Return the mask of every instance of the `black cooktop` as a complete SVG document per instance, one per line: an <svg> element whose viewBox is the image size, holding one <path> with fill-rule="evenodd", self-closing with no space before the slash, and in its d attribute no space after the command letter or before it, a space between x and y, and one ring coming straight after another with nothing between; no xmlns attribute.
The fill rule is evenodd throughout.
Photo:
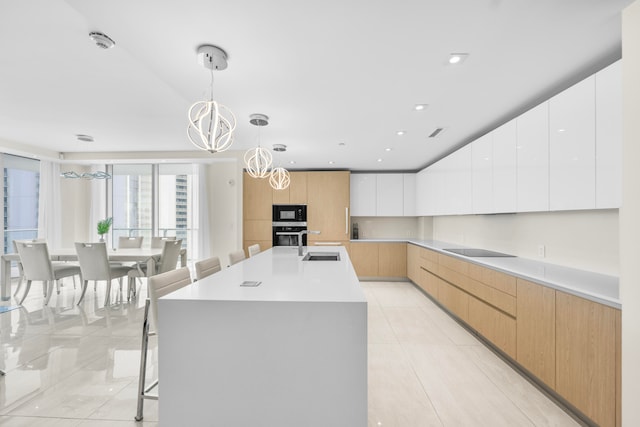
<svg viewBox="0 0 640 427"><path fill-rule="evenodd" d="M450 249L443 249L443 250L465 256L470 257L514 257L516 256L508 254L482 249L473 248L469 248L461 249L454 248Z"/></svg>

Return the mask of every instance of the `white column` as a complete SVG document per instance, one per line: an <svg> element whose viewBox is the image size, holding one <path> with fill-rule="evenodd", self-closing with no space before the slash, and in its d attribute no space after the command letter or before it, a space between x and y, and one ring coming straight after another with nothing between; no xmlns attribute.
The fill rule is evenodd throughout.
<svg viewBox="0 0 640 427"><path fill-rule="evenodd" d="M624 10L622 19L623 69L623 151L622 182L622 206L620 210L620 273L622 312L622 426L640 426L640 406L637 399L640 394L640 331L640 270L637 265L640 258L640 195L639 191L640 175L640 122L637 117L640 112L640 1L636 1Z"/></svg>

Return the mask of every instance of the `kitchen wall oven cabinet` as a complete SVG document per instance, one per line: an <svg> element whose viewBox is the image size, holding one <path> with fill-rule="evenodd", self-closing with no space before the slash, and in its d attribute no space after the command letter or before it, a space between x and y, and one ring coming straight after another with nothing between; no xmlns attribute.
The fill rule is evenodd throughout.
<svg viewBox="0 0 640 427"><path fill-rule="evenodd" d="M321 231L319 235L309 234L308 239L309 245L335 242L341 244L347 244L350 239L350 173L346 171L330 171L324 172L315 171L307 173L307 195L308 199L307 216L308 229Z"/></svg>

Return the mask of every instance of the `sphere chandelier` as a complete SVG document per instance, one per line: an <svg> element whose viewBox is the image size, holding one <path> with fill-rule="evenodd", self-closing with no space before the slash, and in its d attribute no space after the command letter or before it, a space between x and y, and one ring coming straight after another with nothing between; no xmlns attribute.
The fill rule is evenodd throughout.
<svg viewBox="0 0 640 427"><path fill-rule="evenodd" d="M202 66L211 70L210 100L196 102L190 108L188 114L189 123L187 131L187 135L192 144L198 148L212 153L221 152L227 150L233 142L233 136L236 126L236 120L234 114L225 106L213 100L213 70L224 70L227 66L227 53L220 48L212 45L202 45L197 49L198 59Z"/></svg>
<svg viewBox="0 0 640 427"><path fill-rule="evenodd" d="M276 190L283 190L289 187L290 183L290 175L287 169L281 167L277 167L272 170L270 176L269 181L272 188Z"/></svg>
<svg viewBox="0 0 640 427"><path fill-rule="evenodd" d="M265 178L269 175L272 162L272 155L269 150L261 147L260 144L260 127L268 125L268 116L261 114L251 114L249 122L258 127L258 146L247 151L244 156L246 170L249 175L254 178Z"/></svg>

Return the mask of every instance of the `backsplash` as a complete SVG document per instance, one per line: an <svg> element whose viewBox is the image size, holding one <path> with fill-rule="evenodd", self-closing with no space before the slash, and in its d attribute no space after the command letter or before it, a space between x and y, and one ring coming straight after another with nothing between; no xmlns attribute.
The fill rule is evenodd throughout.
<svg viewBox="0 0 640 427"><path fill-rule="evenodd" d="M355 223L358 225L358 239L364 239L387 238L417 238L419 235L418 218L414 217L351 217L352 229Z"/></svg>

